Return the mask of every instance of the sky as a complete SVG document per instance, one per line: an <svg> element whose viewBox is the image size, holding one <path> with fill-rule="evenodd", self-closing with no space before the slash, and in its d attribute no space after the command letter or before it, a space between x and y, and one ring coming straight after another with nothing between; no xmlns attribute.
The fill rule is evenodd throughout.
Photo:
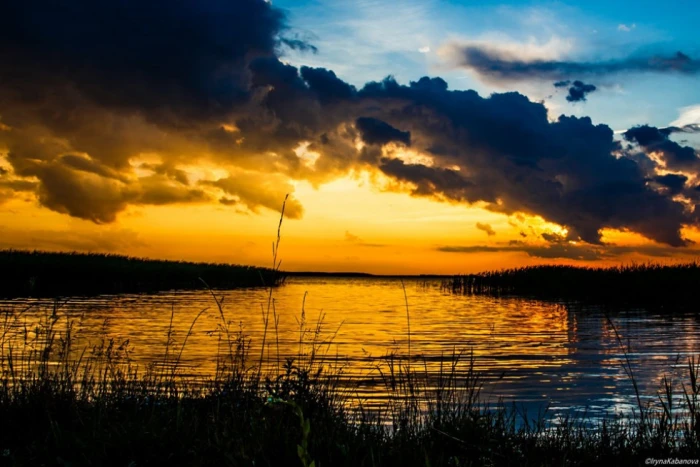
<svg viewBox="0 0 700 467"><path fill-rule="evenodd" d="M384 0L254 0L186 2L85 1L60 4L47 1L14 2L0 23L0 248L118 253L142 257L270 265L282 205L287 193L279 254L285 270L359 271L383 274L453 274L548 263L604 266L637 261L675 262L698 258L700 243L700 41L694 31L700 17L700 4L690 1L491 2Z"/></svg>

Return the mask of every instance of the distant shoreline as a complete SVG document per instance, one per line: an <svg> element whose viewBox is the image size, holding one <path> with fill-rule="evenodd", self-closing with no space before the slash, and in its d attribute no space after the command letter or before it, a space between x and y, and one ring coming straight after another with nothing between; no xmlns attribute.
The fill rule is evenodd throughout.
<svg viewBox="0 0 700 467"><path fill-rule="evenodd" d="M282 271L288 277L346 277L351 278L355 277L360 278L384 278L388 279L395 278L420 279L444 279L451 278L455 275L425 274L377 274L358 272L332 272L302 271L296 272Z"/></svg>
<svg viewBox="0 0 700 467"><path fill-rule="evenodd" d="M81 253L58 253L42 251L10 250L0 250L0 297L8 298L27 297L46 297L154 292L177 289L276 287L283 283L286 275L282 272L267 268L239 265L177 261L155 260L116 255Z"/></svg>
<svg viewBox="0 0 700 467"><path fill-rule="evenodd" d="M688 310L696 311L700 298L700 263L694 262L673 265L647 264L602 268L553 265L534 266L461 275L421 274L376 274L352 271L284 271L261 267L218 263L201 263L137 258L119 255L86 253L58 253L42 251L0 250L0 297L8 299L26 297L42 298L131 293L150 293L173 290L259 288L278 287L288 278L307 278L439 280L446 291L457 294L503 296L609 305L635 306L665 311Z"/></svg>

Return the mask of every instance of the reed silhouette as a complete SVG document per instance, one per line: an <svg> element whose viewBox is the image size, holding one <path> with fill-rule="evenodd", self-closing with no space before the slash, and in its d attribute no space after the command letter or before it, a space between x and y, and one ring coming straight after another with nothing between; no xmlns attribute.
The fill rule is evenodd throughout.
<svg viewBox="0 0 700 467"><path fill-rule="evenodd" d="M536 266L454 276L441 282L443 288L459 294L482 294L498 296L514 295L541 299L570 300L600 304L629 305L668 311L680 310L687 311L697 311L697 304L700 299L700 264L695 261L681 264L667 265L651 263L635 264L606 268L581 267L558 265Z"/></svg>
<svg viewBox="0 0 700 467"><path fill-rule="evenodd" d="M90 253L61 253L38 251L2 250L0 254L0 296L7 298L26 296L41 297L150 292L175 289L201 289L201 277L211 288L229 288L277 286L284 282L285 275L279 271L267 268L238 265L143 259L118 255Z"/></svg>

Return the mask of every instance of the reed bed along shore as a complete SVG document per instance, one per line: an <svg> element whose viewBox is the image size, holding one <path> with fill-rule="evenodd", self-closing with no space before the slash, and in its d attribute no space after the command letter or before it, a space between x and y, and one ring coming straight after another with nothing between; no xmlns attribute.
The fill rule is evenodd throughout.
<svg viewBox="0 0 700 467"><path fill-rule="evenodd" d="M640 306L657 310L674 311L672 310L696 311L700 298L700 263L694 261L681 264L667 265L651 263L637 264L606 268L598 268L557 265L536 266L454 276L442 281L442 288L461 294L484 294L498 296L514 295L541 299L570 300L600 304Z"/></svg>
<svg viewBox="0 0 700 467"><path fill-rule="evenodd" d="M298 319L298 353L292 358L276 358L276 365L263 372L263 359L275 358L279 333L273 304L262 316L270 322L269 336L259 355L250 354L251 342L241 329L232 328L225 307L212 293L222 320L213 338L219 341L215 373L208 378L187 379L180 364L190 334L175 336L169 331L163 338L163 358L141 369L131 361L128 339L102 339L83 348L75 348L76 324L62 318L59 303L39 321L27 327L24 310L3 310L0 341L0 465L171 465L366 466L565 465L591 465L595 463L640 464L647 458L700 458L700 359L688 359L680 399L669 382L660 388L656 407L640 402L633 415L593 422L579 417L553 421L540 414L522 419L515 407L485 406L480 399L480 377L469 353L445 356L439 374L429 373L419 356L391 355L378 360L375 378L380 378L389 397L385 407L367 409L352 389L342 383L342 358L329 365L327 338L320 322L308 322L303 312Z"/></svg>
<svg viewBox="0 0 700 467"><path fill-rule="evenodd" d="M144 259L110 254L61 253L38 251L2 250L0 254L0 296L7 298L22 297L42 297L151 292L175 289L199 289L203 286L200 278L213 288L267 287L280 285L284 280L286 274L269 268L211 263L201 263Z"/></svg>

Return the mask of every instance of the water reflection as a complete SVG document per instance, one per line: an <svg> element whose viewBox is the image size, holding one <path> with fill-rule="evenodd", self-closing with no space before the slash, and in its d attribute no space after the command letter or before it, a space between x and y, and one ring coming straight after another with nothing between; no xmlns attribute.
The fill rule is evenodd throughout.
<svg viewBox="0 0 700 467"><path fill-rule="evenodd" d="M223 316L231 333L243 332L251 341L251 364L257 364L268 310L271 316L266 337L269 346L263 356L265 365L274 365L309 349L311 340L316 344L317 356L342 365L345 379L365 405L382 404L387 395L379 373L388 354L407 355L409 346L408 320L410 316L411 364L433 375L445 367L444 358L460 352L473 352L475 364L484 381L482 395L487 403L515 403L532 416L548 406L552 415L584 411L593 417L629 410L636 405L629 369L646 398L654 397L665 374L677 380L688 359L698 348L698 321L691 316L661 317L640 310L617 313L609 320L604 310L518 299L453 295L440 290L439 285L417 280L405 281L408 312L401 281L388 279L296 278L275 290L268 309L268 293L258 289L215 292L223 306ZM59 327L74 321L75 349L90 348L102 338L128 338L131 358L141 366L163 360L170 331L170 352L178 351L187 335L179 370L184 375L212 375L220 348L222 314L207 290L142 295L110 296L71 299L59 309ZM31 338L32 326L51 311L52 302L27 300L1 301L0 306L20 310L32 305L14 324L3 345L17 346ZM458 371L465 371L469 358L463 358Z"/></svg>

